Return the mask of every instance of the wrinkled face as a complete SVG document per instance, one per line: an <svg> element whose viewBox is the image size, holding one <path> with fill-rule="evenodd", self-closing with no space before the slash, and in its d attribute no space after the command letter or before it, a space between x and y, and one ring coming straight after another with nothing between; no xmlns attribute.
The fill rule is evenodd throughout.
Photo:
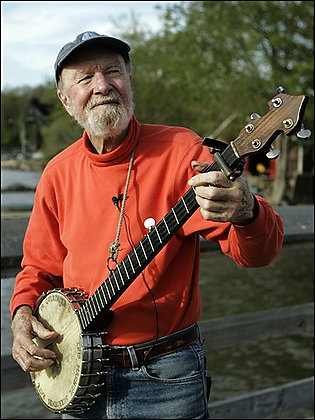
<svg viewBox="0 0 315 420"><path fill-rule="evenodd" d="M127 128L133 113L133 108L132 93L130 79L130 73L123 58L120 54L102 49L95 48L88 51L84 51L77 55L70 63L65 65L61 73L57 94L69 114L87 131L90 136L104 137L118 135Z"/></svg>

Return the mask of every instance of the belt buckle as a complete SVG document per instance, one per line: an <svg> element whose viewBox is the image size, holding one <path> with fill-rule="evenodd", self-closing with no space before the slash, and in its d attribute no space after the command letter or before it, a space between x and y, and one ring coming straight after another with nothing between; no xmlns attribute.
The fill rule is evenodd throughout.
<svg viewBox="0 0 315 420"><path fill-rule="evenodd" d="M103 367L107 368L111 367L110 360L109 350L110 351L109 345L105 344L103 344L102 347L102 358L98 359L95 360L101 362Z"/></svg>
<svg viewBox="0 0 315 420"><path fill-rule="evenodd" d="M103 365L106 368L119 367L130 367L132 366L132 362L130 356L130 354L127 347L116 348L112 348L109 344L104 347L104 350L101 361L102 361Z"/></svg>

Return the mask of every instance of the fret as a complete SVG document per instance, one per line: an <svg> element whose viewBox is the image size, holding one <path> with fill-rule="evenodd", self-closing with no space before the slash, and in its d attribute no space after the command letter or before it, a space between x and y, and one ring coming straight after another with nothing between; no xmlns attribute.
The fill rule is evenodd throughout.
<svg viewBox="0 0 315 420"><path fill-rule="evenodd" d="M84 312L87 322L88 325L92 320L92 319L88 310L86 310L86 307Z"/></svg>
<svg viewBox="0 0 315 420"><path fill-rule="evenodd" d="M83 317L81 317L81 319L82 329L84 330L89 323L86 317L86 313L84 311L80 314L85 316Z"/></svg>
<svg viewBox="0 0 315 420"><path fill-rule="evenodd" d="M117 269L119 273L123 286L124 285L124 281L120 270L119 265L117 265ZM120 289L119 285L118 287L118 291Z"/></svg>
<svg viewBox="0 0 315 420"><path fill-rule="evenodd" d="M87 320L87 324L89 324L92 320L92 319L87 308L88 308L89 304L89 302L87 299L85 306L84 304L83 310L86 320Z"/></svg>
<svg viewBox="0 0 315 420"><path fill-rule="evenodd" d="M113 275L115 281L112 285L114 292L115 294L115 291L114 286L116 282L117 291L118 289L119 291L120 287L117 280L115 272L117 270L112 270L111 272Z"/></svg>
<svg viewBox="0 0 315 420"><path fill-rule="evenodd" d="M160 243L162 244L162 241L159 233L158 230L157 226L155 226L155 231L158 237Z"/></svg>
<svg viewBox="0 0 315 420"><path fill-rule="evenodd" d="M148 237L147 233L142 239L141 241L142 245L146 252L147 260L151 260L152 253L152 249L150 245L150 242L148 238Z"/></svg>
<svg viewBox="0 0 315 420"><path fill-rule="evenodd" d="M108 279L109 285L111 286L113 297L115 295L115 291L110 277Z"/></svg>
<svg viewBox="0 0 315 420"><path fill-rule="evenodd" d="M109 298L110 301L112 297L108 287L108 281L105 281L103 284L105 285Z"/></svg>
<svg viewBox="0 0 315 420"><path fill-rule="evenodd" d="M94 302L90 301L89 302L89 312L92 319L93 320L96 316L96 311L94 314L95 309L93 305L91 304Z"/></svg>
<svg viewBox="0 0 315 420"><path fill-rule="evenodd" d="M109 301L111 300L112 296L108 287L107 281L105 281L105 283L104 281L102 285L103 287L104 293L106 297L106 300Z"/></svg>
<svg viewBox="0 0 315 420"><path fill-rule="evenodd" d="M177 224L179 224L179 222L177 216L175 212L175 211L173 206L172 211L174 216Z"/></svg>
<svg viewBox="0 0 315 420"><path fill-rule="evenodd" d="M111 285L113 290L114 296L118 290L119 291L120 288L116 274L117 274L117 265L114 270L113 268L110 272L110 273L112 276L111 281Z"/></svg>
<svg viewBox="0 0 315 420"><path fill-rule="evenodd" d="M91 300L90 301L91 305L90 305L93 310L94 308L94 314L96 318L97 313L98 313L94 303L93 296L91 296Z"/></svg>
<svg viewBox="0 0 315 420"><path fill-rule="evenodd" d="M101 310L97 297L97 290L92 297L93 302L94 301L98 311L98 314Z"/></svg>
<svg viewBox="0 0 315 420"><path fill-rule="evenodd" d="M165 218L164 216L163 220L165 224L168 234L170 234L170 233L167 223L165 219Z"/></svg>
<svg viewBox="0 0 315 420"><path fill-rule="evenodd" d="M90 322L92 322L94 318L93 314L92 313L92 309L91 305L90 300L88 301L87 310L90 320Z"/></svg>
<svg viewBox="0 0 315 420"><path fill-rule="evenodd" d="M189 211L185 202L184 197L182 197L181 200L183 202L186 212L189 213Z"/></svg>
<svg viewBox="0 0 315 420"><path fill-rule="evenodd" d="M89 300L87 302L86 308L90 321L90 323L93 319L93 317L91 312L91 308L90 297Z"/></svg>
<svg viewBox="0 0 315 420"><path fill-rule="evenodd" d="M104 307L108 302L107 297L106 297L103 285L104 283L100 286L100 289L103 296L103 301L105 302Z"/></svg>
<svg viewBox="0 0 315 420"><path fill-rule="evenodd" d="M122 263L125 271L127 275L128 281L130 278L130 277L125 264L124 260L122 260Z"/></svg>
<svg viewBox="0 0 315 420"><path fill-rule="evenodd" d="M177 223L173 212L173 208L165 217L165 220L168 226L171 237L174 231L174 227L176 232L179 225Z"/></svg>
<svg viewBox="0 0 315 420"><path fill-rule="evenodd" d="M143 246L142 241L140 241L140 245L144 254L145 258L148 259L148 258Z"/></svg>
<svg viewBox="0 0 315 420"><path fill-rule="evenodd" d="M147 236L150 244L150 248L152 249L153 253L156 253L158 249L161 249L160 245L163 243L156 228L157 227L155 227L150 230L150 232L145 236ZM151 254L151 251L150 252Z"/></svg>
<svg viewBox="0 0 315 420"><path fill-rule="evenodd" d="M159 233L160 237L162 241L162 242L166 243L167 239L169 235L168 230L166 226L167 226L165 221L164 218L157 224L157 226L156 227Z"/></svg>
<svg viewBox="0 0 315 420"><path fill-rule="evenodd" d="M182 226L185 220L189 217L189 213L187 213L185 207L182 203L182 201L179 201L174 207L175 214L177 215L177 219L179 222L178 224Z"/></svg>
<svg viewBox="0 0 315 420"><path fill-rule="evenodd" d="M91 321L93 320L95 316L94 317L93 310L90 298L89 297L87 308Z"/></svg>
<svg viewBox="0 0 315 420"><path fill-rule="evenodd" d="M104 303L102 298L100 289L98 288L96 291L100 304L101 309L102 311L104 307Z"/></svg>
<svg viewBox="0 0 315 420"><path fill-rule="evenodd" d="M139 259L138 256L136 249L136 248L133 249L135 256L136 254L136 257L139 267L141 267L141 264Z"/></svg>
<svg viewBox="0 0 315 420"><path fill-rule="evenodd" d="M135 273L137 269L138 262L137 261L136 255L134 251L134 249L133 247L127 256L126 256L125 260L127 260L128 258L129 266L130 266L133 273ZM130 270L129 271L130 273Z"/></svg>
<svg viewBox="0 0 315 420"><path fill-rule="evenodd" d="M88 325L88 321L86 312L84 311L84 307L82 311L79 311L79 315L81 316L80 319L83 329Z"/></svg>
<svg viewBox="0 0 315 420"><path fill-rule="evenodd" d="M133 273L135 273L135 271L130 257L129 254L127 256L129 260Z"/></svg>
<svg viewBox="0 0 315 420"><path fill-rule="evenodd" d="M146 235L148 239L153 252L155 252L155 250L152 244L150 237L150 235Z"/></svg>
<svg viewBox="0 0 315 420"><path fill-rule="evenodd" d="M79 309L78 315L80 323L81 324L83 329L84 329L87 324L85 316L86 316L84 309L84 307L82 307L80 311Z"/></svg>
<svg viewBox="0 0 315 420"><path fill-rule="evenodd" d="M188 207L191 213L195 208L197 204L195 196L195 192L193 188L190 188L185 195L185 202Z"/></svg>

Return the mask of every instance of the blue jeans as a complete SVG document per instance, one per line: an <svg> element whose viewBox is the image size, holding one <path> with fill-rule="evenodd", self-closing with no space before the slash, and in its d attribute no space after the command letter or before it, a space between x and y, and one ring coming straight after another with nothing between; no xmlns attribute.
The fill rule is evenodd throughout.
<svg viewBox="0 0 315 420"><path fill-rule="evenodd" d="M208 410L205 360L201 341L199 338L195 343L181 350L147 361L146 365L134 370L130 368L111 368L108 374L106 386L102 387L101 394L91 408L80 415L63 414L62 419L198 419L205 419L209 418Z"/></svg>

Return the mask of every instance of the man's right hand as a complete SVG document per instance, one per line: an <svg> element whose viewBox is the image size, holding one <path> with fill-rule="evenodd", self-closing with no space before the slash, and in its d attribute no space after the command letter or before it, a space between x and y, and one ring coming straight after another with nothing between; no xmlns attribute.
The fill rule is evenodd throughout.
<svg viewBox="0 0 315 420"><path fill-rule="evenodd" d="M39 371L45 369L53 364L56 357L56 355L52 350L42 348L36 345L32 339L36 337L46 340L52 340L57 338L59 333L46 329L43 324L36 319L32 314L32 309L28 306L21 306L16 312L12 321L11 328L13 335L12 356L22 368L26 372L30 372Z"/></svg>

